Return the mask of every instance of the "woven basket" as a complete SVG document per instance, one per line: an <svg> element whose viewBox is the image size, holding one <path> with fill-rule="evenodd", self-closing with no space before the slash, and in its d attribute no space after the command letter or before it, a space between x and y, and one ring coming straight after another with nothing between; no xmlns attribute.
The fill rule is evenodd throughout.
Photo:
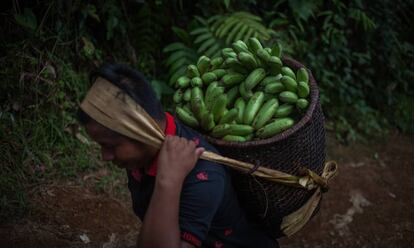
<svg viewBox="0 0 414 248"><path fill-rule="evenodd" d="M223 141L209 136L204 137L217 148L222 155L239 160L268 167L294 175L298 175L300 168L306 167L321 176L325 160L325 141L324 118L319 100L319 91L315 79L309 71L310 87L310 104L308 109L304 116L291 128L273 137L263 140L240 143ZM240 200L247 212L249 217L260 223L272 236L277 237L283 236L280 230L280 225L283 217L293 212L302 206L310 197L314 191L310 191L291 187L269 182L263 179L235 171L233 171L233 182ZM283 63L295 70L305 66L292 59L284 58Z"/></svg>

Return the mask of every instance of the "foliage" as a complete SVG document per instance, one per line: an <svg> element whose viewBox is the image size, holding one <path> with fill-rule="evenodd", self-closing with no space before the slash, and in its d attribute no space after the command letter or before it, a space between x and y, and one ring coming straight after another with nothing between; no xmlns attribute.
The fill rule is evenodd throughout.
<svg viewBox="0 0 414 248"><path fill-rule="evenodd" d="M273 9L265 13L271 27L277 30L276 38L287 46L287 52L292 56L302 61L311 69L321 88L321 100L328 118L335 121L335 129L341 138L351 140L362 139L367 135L380 135L385 133L391 121L383 114L388 107L395 108L392 104L393 98L397 96L396 92L386 95L386 89L392 88L401 70L405 69L409 58L401 58L408 54L399 48L402 44L391 44L395 42L400 43L403 37L394 36L394 39L379 38L378 34L385 32L394 32L396 26L383 29L384 20L396 20L395 16L384 19L384 14L393 8L389 5L375 8L371 5L357 0L347 2L338 0L329 2L321 1L305 1L281 0L274 4ZM391 62L387 52L398 54L399 58ZM413 90L405 87L405 93L413 96ZM380 41L384 42L384 50L380 49ZM407 77L400 81L408 82L410 77ZM398 64L402 67L391 69ZM405 108L406 112L413 111ZM398 32L399 36L404 32ZM410 47L409 43L404 45Z"/></svg>
<svg viewBox="0 0 414 248"><path fill-rule="evenodd" d="M76 179L80 173L96 169L96 152L78 128L75 116L78 104L88 88L88 80L87 73L94 68L93 62L103 58L105 47L97 45L100 38L94 26L108 15L112 15L112 21L102 28L106 32L101 39L115 47L114 36L123 34L122 21L115 21L119 13L116 5L103 4L100 8L79 2L67 2L71 5L62 5L61 1L42 2L38 5L25 4L23 9L16 0L13 8L1 16L2 20L1 32L8 34L1 40L0 47L3 55L0 59L2 83L0 87L0 121L1 159L0 186L2 194L0 202L0 217L2 222L18 218L27 210L26 189L32 185L53 179L70 178Z"/></svg>
<svg viewBox="0 0 414 248"><path fill-rule="evenodd" d="M165 53L170 53L165 65L169 66L170 86L185 72L187 65L196 63L197 58L204 54L212 58L218 56L223 48L231 46L233 42L241 39L245 41L251 37L256 37L264 41L268 40L274 32L264 26L260 17L247 12L235 12L233 13L213 16L207 19L199 16L195 16L195 29L190 27L189 36L185 30L175 27L173 29L183 42L175 42L163 48Z"/></svg>

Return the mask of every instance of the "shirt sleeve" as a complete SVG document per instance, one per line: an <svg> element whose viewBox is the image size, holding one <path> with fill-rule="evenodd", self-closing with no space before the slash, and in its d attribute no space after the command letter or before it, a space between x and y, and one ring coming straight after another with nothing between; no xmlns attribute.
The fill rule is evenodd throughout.
<svg viewBox="0 0 414 248"><path fill-rule="evenodd" d="M187 177L184 183L181 194L179 216L181 235L182 239L198 247L201 246L202 241L206 239L211 223L222 201L225 187L225 173L221 170L217 170L219 165L208 161L200 160L196 167Z"/></svg>

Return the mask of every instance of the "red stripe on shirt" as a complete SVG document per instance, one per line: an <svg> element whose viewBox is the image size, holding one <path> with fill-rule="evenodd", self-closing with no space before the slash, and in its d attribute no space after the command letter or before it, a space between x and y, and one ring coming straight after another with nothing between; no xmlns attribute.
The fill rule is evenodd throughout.
<svg viewBox="0 0 414 248"><path fill-rule="evenodd" d="M197 238L197 237L192 234L188 232L182 232L181 236L182 240L184 240L198 247L201 247L201 240Z"/></svg>

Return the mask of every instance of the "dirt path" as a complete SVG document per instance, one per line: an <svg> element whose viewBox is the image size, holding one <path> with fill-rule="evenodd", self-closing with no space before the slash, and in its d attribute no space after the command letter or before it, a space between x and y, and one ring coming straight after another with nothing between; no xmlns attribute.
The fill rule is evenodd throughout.
<svg viewBox="0 0 414 248"><path fill-rule="evenodd" d="M332 182L330 191L325 195L320 213L300 232L292 237L281 239L281 245L285 248L314 247L414 247L414 198L412 194L414 190L414 141L399 135L392 135L387 143L368 146L356 145L348 147L341 146L333 139L328 137L328 157L338 161L340 165L340 174ZM131 209L129 200L91 191L86 188L63 185L48 185L40 187L32 196L32 203L36 207L30 216L16 224L0 226L0 247L102 247L106 248L125 247L133 247L138 232L139 224Z"/></svg>
<svg viewBox="0 0 414 248"><path fill-rule="evenodd" d="M8 225L0 227L0 247L103 247L107 248L124 247L133 247L138 233L138 228L139 224L129 205L128 201L123 202L109 195L92 192L86 188L63 185L56 186L48 185L38 189L32 196L32 204L36 206L31 216L20 223L12 225Z"/></svg>
<svg viewBox="0 0 414 248"><path fill-rule="evenodd" d="M328 154L330 158L338 161L340 165L340 173L333 181L329 192L325 195L320 212L301 232L290 238L282 240L283 247L287 248L306 247L376 247L414 247L414 199L413 195L414 189L414 142L406 137L395 135L386 143L366 147L359 145L348 147L339 146L333 139L328 139Z"/></svg>

